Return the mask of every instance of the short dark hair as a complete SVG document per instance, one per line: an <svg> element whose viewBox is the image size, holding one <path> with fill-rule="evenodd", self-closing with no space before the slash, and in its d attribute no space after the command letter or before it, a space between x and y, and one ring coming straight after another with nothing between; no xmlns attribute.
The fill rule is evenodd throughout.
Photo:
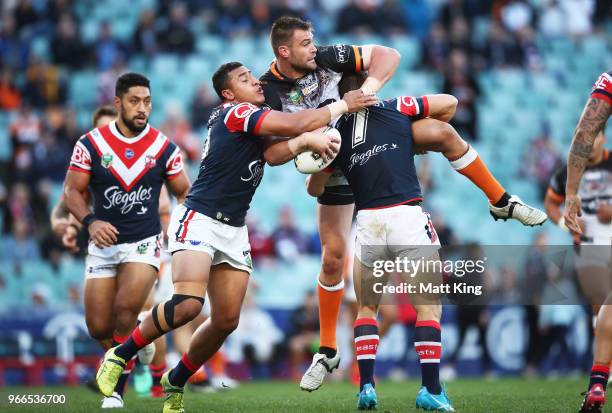
<svg viewBox="0 0 612 413"><path fill-rule="evenodd" d="M141 74L137 73L125 73L118 78L116 82L115 89L115 96L122 97L131 87L140 86L145 87L150 89L150 82L148 78Z"/></svg>
<svg viewBox="0 0 612 413"><path fill-rule="evenodd" d="M342 78L338 85L339 92L341 98L346 93L353 90L359 89L362 85L367 77L367 72L359 72L361 73L349 74L343 74Z"/></svg>
<svg viewBox="0 0 612 413"><path fill-rule="evenodd" d="M228 76L230 72L244 65L239 62L234 61L223 64L217 69L213 75L212 79L213 87L215 91L221 100L226 100L222 93L223 89L227 89Z"/></svg>
<svg viewBox="0 0 612 413"><path fill-rule="evenodd" d="M313 31L313 27L311 22L303 20L299 18L290 16L282 16L273 23L270 34L270 41L275 55L278 55L278 47L289 44L293 36L295 30Z"/></svg>
<svg viewBox="0 0 612 413"><path fill-rule="evenodd" d="M94 128L100 118L106 116L113 117L117 117L118 113L114 106L106 105L98 108L94 113L92 119L92 124Z"/></svg>

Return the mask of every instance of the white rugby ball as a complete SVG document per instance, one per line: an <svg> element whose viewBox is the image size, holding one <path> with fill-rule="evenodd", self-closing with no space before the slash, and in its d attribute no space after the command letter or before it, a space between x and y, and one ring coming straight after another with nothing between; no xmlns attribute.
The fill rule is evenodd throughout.
<svg viewBox="0 0 612 413"><path fill-rule="evenodd" d="M295 166L298 171L304 174L313 174L321 171L331 164L335 157L330 159L325 162L322 156L311 151L306 151L297 155L294 159ZM340 143L341 141L341 137L340 133L335 127L327 126L322 133L326 135L330 135L336 137Z"/></svg>

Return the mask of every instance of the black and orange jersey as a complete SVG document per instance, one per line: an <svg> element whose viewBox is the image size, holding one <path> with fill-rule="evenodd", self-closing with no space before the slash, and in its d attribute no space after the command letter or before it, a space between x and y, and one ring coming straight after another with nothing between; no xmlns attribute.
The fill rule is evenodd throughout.
<svg viewBox="0 0 612 413"><path fill-rule="evenodd" d="M285 76L279 71L275 60L267 71L260 77L266 100L266 104L275 110L286 112L295 112L306 109L313 109L340 99L338 88L343 73L360 73L363 69L363 61L361 47L343 44L339 44L331 46L317 46L316 62L318 68L298 79L291 79Z"/></svg>
<svg viewBox="0 0 612 413"><path fill-rule="evenodd" d="M583 212L582 218L586 223L586 235L590 237L597 236L605 236L609 237L612 233L612 224L603 224L598 221L597 216L598 207L603 204L612 204L612 157L609 150L605 149L603 160L599 164L585 168L585 170L579 186L578 193L581 199L581 205ZM553 175L550 181L547 196L554 201L561 203L565 201L565 192L567 177L567 167L563 166Z"/></svg>

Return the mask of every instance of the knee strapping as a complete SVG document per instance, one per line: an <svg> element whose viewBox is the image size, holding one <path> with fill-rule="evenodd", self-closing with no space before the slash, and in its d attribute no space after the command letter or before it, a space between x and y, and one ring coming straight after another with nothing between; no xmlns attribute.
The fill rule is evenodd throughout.
<svg viewBox="0 0 612 413"><path fill-rule="evenodd" d="M184 301L189 299L193 299L204 305L204 298L202 297L187 295L178 294L174 294L171 299L163 304L164 315L166 323L171 329L175 329L174 320L174 313L175 307ZM159 304L152 309L152 316L154 323L156 327L160 332L160 333L164 333L159 322L158 315L158 309L161 304Z"/></svg>

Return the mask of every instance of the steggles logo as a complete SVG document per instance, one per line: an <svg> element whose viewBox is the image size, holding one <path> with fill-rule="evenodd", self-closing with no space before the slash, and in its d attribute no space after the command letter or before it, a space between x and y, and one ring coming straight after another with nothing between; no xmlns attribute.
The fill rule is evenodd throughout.
<svg viewBox="0 0 612 413"><path fill-rule="evenodd" d="M119 208L123 215L127 214L136 206L142 206L144 202L150 200L152 197L152 187L146 188L141 185L137 190L129 192L125 192L118 187L120 186L113 186L108 188L104 193L106 203L102 206L106 209L110 209L115 207Z"/></svg>

